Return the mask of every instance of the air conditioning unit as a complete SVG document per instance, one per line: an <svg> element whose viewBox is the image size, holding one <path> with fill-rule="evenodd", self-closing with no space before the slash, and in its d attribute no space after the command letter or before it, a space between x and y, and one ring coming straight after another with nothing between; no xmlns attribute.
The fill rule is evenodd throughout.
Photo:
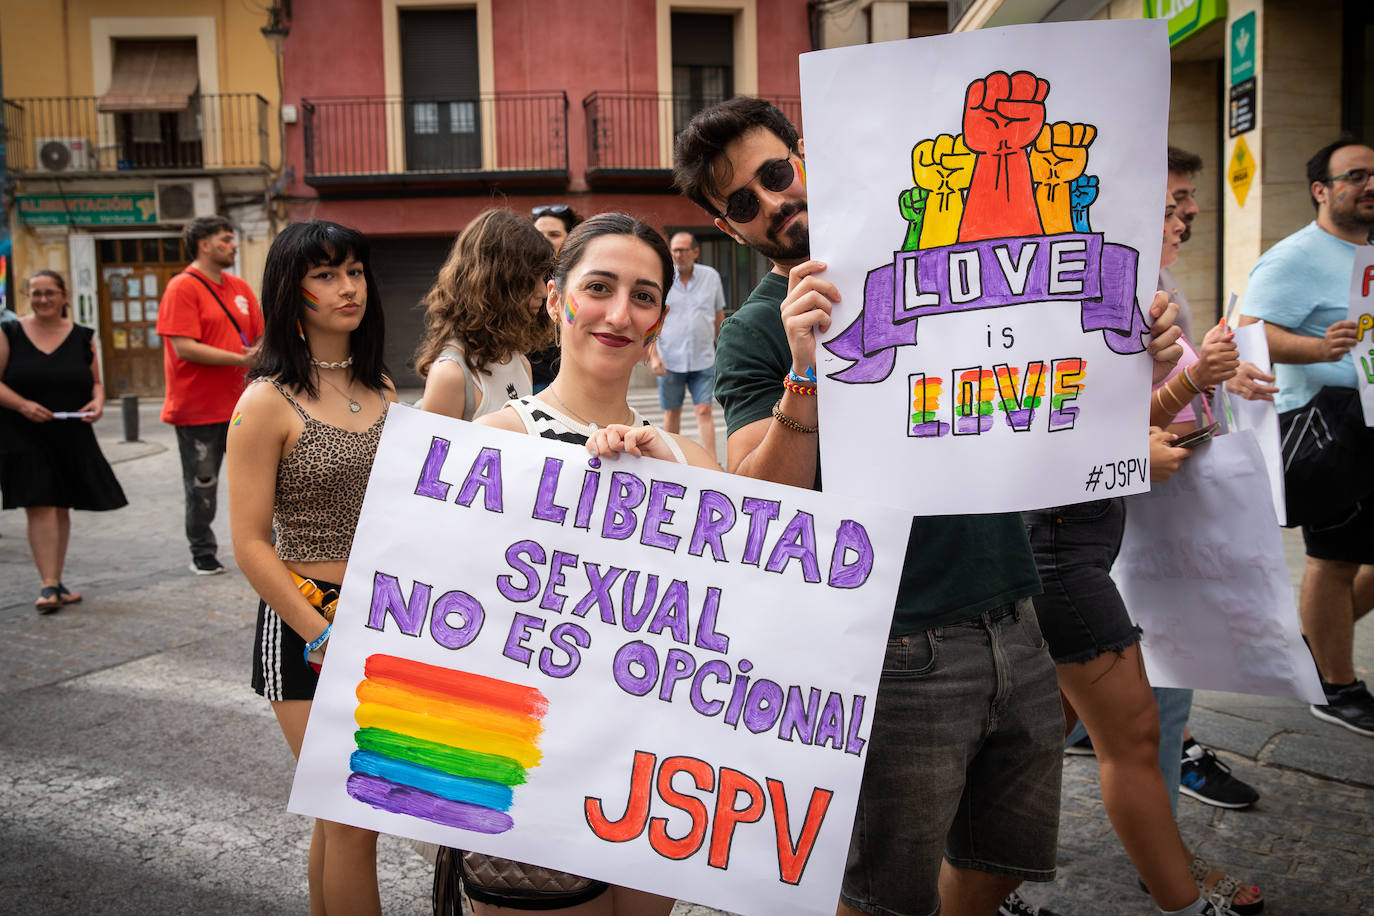
<svg viewBox="0 0 1374 916"><path fill-rule="evenodd" d="M213 179L207 178L155 181L154 186L157 221L161 223L186 223L198 217L215 215L215 184Z"/></svg>
<svg viewBox="0 0 1374 916"><path fill-rule="evenodd" d="M92 148L90 142L83 138L38 138L35 143L36 161L40 172L59 173L87 171L92 167Z"/></svg>

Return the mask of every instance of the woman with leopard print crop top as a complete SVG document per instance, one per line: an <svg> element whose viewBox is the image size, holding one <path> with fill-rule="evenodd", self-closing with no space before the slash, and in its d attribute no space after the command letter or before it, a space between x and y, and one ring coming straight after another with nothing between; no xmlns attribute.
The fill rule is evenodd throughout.
<svg viewBox="0 0 1374 916"><path fill-rule="evenodd" d="M265 329L249 386L239 400L229 430L226 456L233 541L237 563L260 597L252 676L254 690L268 699L293 755L299 755L334 609L385 416L396 395L383 367L383 312L368 262L368 240L355 230L322 220L290 225L276 237L267 255L262 288ZM375 866L377 833L348 825L316 820L307 870L311 912L381 913Z"/></svg>

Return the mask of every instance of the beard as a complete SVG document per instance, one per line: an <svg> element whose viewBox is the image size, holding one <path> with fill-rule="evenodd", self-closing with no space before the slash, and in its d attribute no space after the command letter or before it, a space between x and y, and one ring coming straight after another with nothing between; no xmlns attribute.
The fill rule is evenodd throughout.
<svg viewBox="0 0 1374 916"><path fill-rule="evenodd" d="M1330 212L1332 222L1343 230L1368 234L1374 231L1374 192L1365 191L1351 199L1349 203L1343 206L1341 201L1333 202Z"/></svg>
<svg viewBox="0 0 1374 916"><path fill-rule="evenodd" d="M800 211L805 212L808 206L802 201L797 201L781 208L766 230L763 238L753 240L751 246L757 252L772 261L783 263L799 263L810 258L809 241L809 227L800 220L784 233L779 232L779 227L789 218Z"/></svg>

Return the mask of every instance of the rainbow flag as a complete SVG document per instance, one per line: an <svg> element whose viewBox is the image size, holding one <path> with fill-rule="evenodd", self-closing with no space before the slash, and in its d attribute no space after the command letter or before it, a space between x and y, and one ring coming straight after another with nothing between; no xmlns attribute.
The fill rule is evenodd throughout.
<svg viewBox="0 0 1374 916"><path fill-rule="evenodd" d="M355 712L357 749L350 757L351 772L345 788L351 797L382 810L418 817L445 825L489 834L502 833L515 826L509 812L515 787L526 782L527 771L540 763L538 742L549 700L538 690L522 685L377 653L366 659L363 680L355 691L359 704Z"/></svg>
<svg viewBox="0 0 1374 916"><path fill-rule="evenodd" d="M308 290L302 287L302 295L305 306L312 311L319 311L319 300Z"/></svg>

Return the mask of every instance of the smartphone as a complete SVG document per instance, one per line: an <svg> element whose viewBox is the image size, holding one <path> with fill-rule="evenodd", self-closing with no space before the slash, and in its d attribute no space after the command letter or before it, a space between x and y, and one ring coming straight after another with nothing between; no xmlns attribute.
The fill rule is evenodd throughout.
<svg viewBox="0 0 1374 916"><path fill-rule="evenodd" d="M1179 437L1176 441L1172 443L1172 447L1179 448L1192 449L1210 440L1219 428L1219 423L1213 423L1205 427L1202 427Z"/></svg>

